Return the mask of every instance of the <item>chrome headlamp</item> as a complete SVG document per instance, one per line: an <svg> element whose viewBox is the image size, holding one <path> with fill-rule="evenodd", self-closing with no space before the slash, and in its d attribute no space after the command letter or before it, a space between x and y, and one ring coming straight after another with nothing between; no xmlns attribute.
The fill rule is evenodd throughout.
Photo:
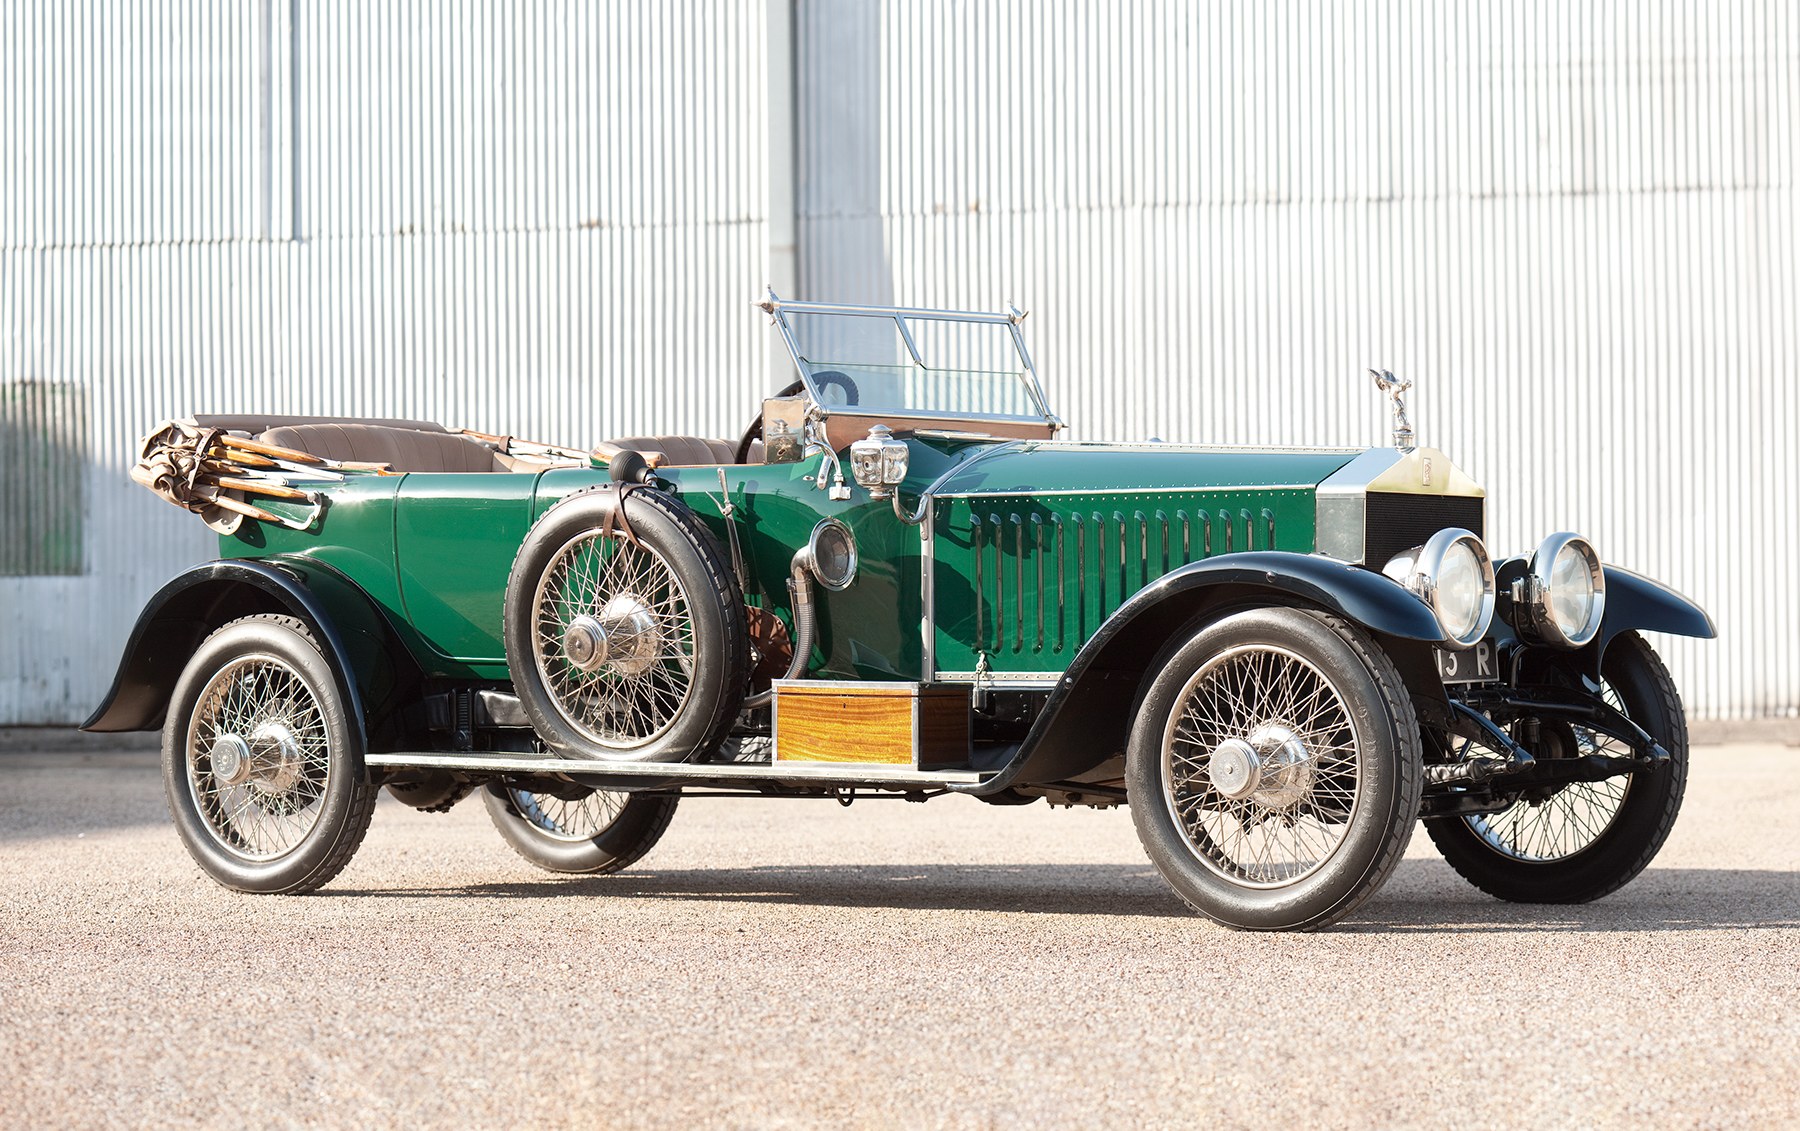
<svg viewBox="0 0 1800 1131"><path fill-rule="evenodd" d="M1586 539L1571 532L1559 532L1544 540L1534 553L1525 576L1514 581L1512 589L1514 627L1525 638L1560 649L1577 649L1592 641L1599 631L1605 611L1605 574L1598 554Z"/></svg>
<svg viewBox="0 0 1800 1131"><path fill-rule="evenodd" d="M1491 560L1479 537L1466 529L1451 528L1438 531L1422 546L1398 555L1384 566L1382 572L1410 590L1431 608L1443 631L1454 647L1468 647L1486 635L1495 608L1495 575Z"/></svg>
<svg viewBox="0 0 1800 1131"><path fill-rule="evenodd" d="M840 591L848 587L855 578L858 560L854 537L846 525L834 517L819 522L813 529L807 543L795 556L793 565L796 570L804 570L826 589Z"/></svg>
<svg viewBox="0 0 1800 1131"><path fill-rule="evenodd" d="M891 431L887 426L878 424L870 428L867 437L850 443L850 454L853 476L857 483L869 490L872 498L883 499L893 495L893 489L905 479L909 464L909 450L904 442L893 439Z"/></svg>

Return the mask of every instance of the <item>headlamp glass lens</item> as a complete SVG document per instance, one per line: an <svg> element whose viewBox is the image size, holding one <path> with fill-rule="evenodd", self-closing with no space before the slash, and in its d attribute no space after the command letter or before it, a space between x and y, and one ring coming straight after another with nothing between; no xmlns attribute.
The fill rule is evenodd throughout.
<svg viewBox="0 0 1800 1131"><path fill-rule="evenodd" d="M1566 638L1576 641L1583 638L1593 612L1595 593L1594 583L1587 558L1575 545L1565 545L1558 552L1552 564L1546 588L1550 615L1557 629Z"/></svg>
<svg viewBox="0 0 1800 1131"><path fill-rule="evenodd" d="M1485 577L1478 557L1471 546L1459 540L1445 553L1438 580L1437 599L1441 622L1450 635L1459 640L1467 639L1474 631L1481 614L1485 589Z"/></svg>

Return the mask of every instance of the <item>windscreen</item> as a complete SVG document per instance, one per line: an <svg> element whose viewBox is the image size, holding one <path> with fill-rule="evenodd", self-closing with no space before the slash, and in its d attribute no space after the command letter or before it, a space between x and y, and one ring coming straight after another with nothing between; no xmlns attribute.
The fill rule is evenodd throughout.
<svg viewBox="0 0 1800 1131"><path fill-rule="evenodd" d="M852 409L859 412L1039 420L1043 419L1026 380L1024 364L1009 325L909 317L904 321L918 354L909 348L899 320L889 315L828 314L791 312L785 315L814 397L828 409Z"/></svg>

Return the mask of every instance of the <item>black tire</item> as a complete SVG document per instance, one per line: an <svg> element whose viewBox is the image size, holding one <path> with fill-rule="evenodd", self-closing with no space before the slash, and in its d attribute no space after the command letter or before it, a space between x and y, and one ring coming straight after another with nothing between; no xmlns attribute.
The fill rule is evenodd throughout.
<svg viewBox="0 0 1800 1131"><path fill-rule="evenodd" d="M176 684L164 728L162 762L168 805L182 842L199 865L221 885L245 892L297 894L313 890L333 879L349 861L366 835L378 792L369 779L358 739L332 668L302 621L290 617L260 614L232 621L203 641Z"/></svg>
<svg viewBox="0 0 1800 1131"><path fill-rule="evenodd" d="M1569 786L1535 806L1522 799L1504 813L1430 818L1424 823L1429 836L1450 866L1481 891L1511 902L1564 904L1590 902L1616 891L1648 866L1670 833L1683 799L1688 769L1688 744L1684 710L1672 679L1653 649L1635 632L1613 639L1601 663L1604 686L1620 709L1669 752L1669 762L1653 771ZM1577 743L1608 754L1629 754L1621 743L1577 729Z"/></svg>
<svg viewBox="0 0 1800 1131"><path fill-rule="evenodd" d="M682 503L655 489L602 487L579 492L551 507L528 533L514 562L507 589L504 634L515 690L536 732L550 749L565 758L680 762L714 750L736 718L748 677L750 641L738 586L713 536ZM577 630L587 635L591 671L579 668L569 643Z"/></svg>
<svg viewBox="0 0 1800 1131"><path fill-rule="evenodd" d="M578 874L610 874L637 862L658 842L668 826L680 798L672 794L628 794L576 789L541 794L494 782L484 792L484 800L496 828L519 855L536 866L552 872Z"/></svg>
<svg viewBox="0 0 1800 1131"><path fill-rule="evenodd" d="M1229 927L1255 930L1316 929L1352 911L1384 883L1405 850L1418 815L1422 786L1420 738L1410 697L1392 661L1356 626L1332 615L1290 607L1239 612L1206 625L1175 647L1155 672L1136 716L1129 741L1126 775L1134 823L1146 851L1172 889L1197 911Z"/></svg>

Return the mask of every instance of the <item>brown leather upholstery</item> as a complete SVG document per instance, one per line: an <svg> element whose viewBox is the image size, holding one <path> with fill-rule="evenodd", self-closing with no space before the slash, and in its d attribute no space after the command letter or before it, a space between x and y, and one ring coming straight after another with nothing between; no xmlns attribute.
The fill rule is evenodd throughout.
<svg viewBox="0 0 1800 1131"><path fill-rule="evenodd" d="M733 463L736 445L733 441L687 436L642 436L610 440L605 443L616 448L636 451L648 460L655 453L660 453L665 457L661 466L701 466Z"/></svg>
<svg viewBox="0 0 1800 1131"><path fill-rule="evenodd" d="M470 438L453 433L361 423L313 423L274 427L262 433L258 438L270 444L306 452L333 460L387 463L398 472L497 472L511 470L493 450Z"/></svg>

